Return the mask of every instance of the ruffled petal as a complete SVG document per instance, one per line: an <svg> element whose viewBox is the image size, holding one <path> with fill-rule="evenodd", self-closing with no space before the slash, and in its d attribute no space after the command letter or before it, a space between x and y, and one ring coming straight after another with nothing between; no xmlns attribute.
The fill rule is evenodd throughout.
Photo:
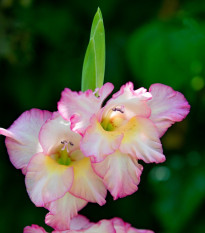
<svg viewBox="0 0 205 233"><path fill-rule="evenodd" d="M47 203L55 200L62 197L70 188L72 184L73 180L73 168L63 165L58 164L57 162L48 156L46 156L42 153L37 153L31 160L27 168L27 172L25 180L27 191L31 199L36 206L43 206Z"/></svg>
<svg viewBox="0 0 205 233"><path fill-rule="evenodd" d="M99 90L98 94L99 94L98 98L100 99L101 103L110 95L114 88L114 85L111 83L108 82L104 84Z"/></svg>
<svg viewBox="0 0 205 233"><path fill-rule="evenodd" d="M116 233L113 226L112 222L108 220L102 220L92 226L88 229L83 232L88 233L97 233L95 232L102 233Z"/></svg>
<svg viewBox="0 0 205 233"><path fill-rule="evenodd" d="M80 135L70 130L70 122L66 121L62 118L60 114L55 113L55 117L54 117L46 122L42 127L39 134L39 140L43 149L44 154L50 155L55 153L60 150L63 146L63 142L67 142L68 149L70 153L75 150L79 148L79 145L81 137ZM71 144L68 143L70 142Z"/></svg>
<svg viewBox="0 0 205 233"><path fill-rule="evenodd" d="M99 223L94 224L90 227L84 230L70 230L62 233L116 233L116 232L111 221L107 220L102 220L98 222Z"/></svg>
<svg viewBox="0 0 205 233"><path fill-rule="evenodd" d="M70 190L71 193L77 197L78 197L90 202L96 202L100 205L104 205L106 201L105 200L105 199L107 192L105 185L103 183L102 179L98 176L96 175L91 166L91 163L89 158L83 158L83 159L73 162L74 175L74 179L73 184Z"/></svg>
<svg viewBox="0 0 205 233"><path fill-rule="evenodd" d="M120 88L120 89L117 93L113 94L112 98L109 100L105 106L105 110L103 116L107 116L106 115L109 111L115 107L121 107L123 108L123 112L127 119L129 119L135 116L149 117L151 113L151 111L146 102L152 98L151 94L145 90L147 89L142 88L135 90L133 88L133 83L129 82L128 82Z"/></svg>
<svg viewBox="0 0 205 233"><path fill-rule="evenodd" d="M94 113L98 112L101 107L102 103L107 96L111 93L113 89L113 85L110 83L106 83L99 89L99 93L100 97L97 97L94 95L92 90L88 90L84 92L74 92L67 88L62 92L60 101L58 103L58 110L64 119L72 121L71 122L71 129L77 132L82 134L89 124L89 121L91 117Z"/></svg>
<svg viewBox="0 0 205 233"><path fill-rule="evenodd" d="M23 233L47 233L43 228L38 226L39 225L34 225L33 223L33 225L25 227Z"/></svg>
<svg viewBox="0 0 205 233"><path fill-rule="evenodd" d="M114 218L110 220L110 222L111 220L113 224L116 231L116 233L154 233L153 231L149 230L141 230L131 227L131 225L130 224L123 221L122 219L118 218Z"/></svg>
<svg viewBox="0 0 205 233"><path fill-rule="evenodd" d="M143 229L136 229L132 227L130 227L127 232L128 233L154 233L154 232L150 230L144 230L146 229L141 230Z"/></svg>
<svg viewBox="0 0 205 233"><path fill-rule="evenodd" d="M114 228L116 232L117 233L127 233L127 232L131 225L130 224L125 222L121 219L117 217L114 218L109 221L112 221Z"/></svg>
<svg viewBox="0 0 205 233"><path fill-rule="evenodd" d="M45 111L37 109L32 109L25 112L12 124L8 130L0 128L0 134L7 136L5 141L9 156L12 163L17 169L24 169L24 172L26 172L26 167L29 161L33 155L37 153L43 151L38 139L38 136L40 129L47 119L51 117L52 113Z"/></svg>
<svg viewBox="0 0 205 233"><path fill-rule="evenodd" d="M159 132L160 137L164 134L169 127L176 122L182 121L187 115L189 113L190 107L190 106L184 96L180 92L174 91L171 87L161 84L152 84L149 90L151 93L153 97L148 103L151 109L151 114L150 118L155 124L156 125Z"/></svg>
<svg viewBox="0 0 205 233"><path fill-rule="evenodd" d="M93 163L92 165L97 174L101 177L102 177L105 184L115 200L120 197L121 198L130 195L136 191L137 191L139 182L140 182L140 176L142 172L143 168L140 164L138 164L137 160L133 158L126 154L122 153L118 151L113 154L108 156L105 160L99 163Z"/></svg>
<svg viewBox="0 0 205 233"><path fill-rule="evenodd" d="M163 154L161 142L160 143L158 132L152 121L146 118L136 117L132 117L127 124L117 129L124 133L124 136L122 142L120 146L120 151L123 153L132 155L134 158L141 159L145 162L147 163L151 163L153 162L158 163L163 162L165 161L165 157Z"/></svg>
<svg viewBox="0 0 205 233"><path fill-rule="evenodd" d="M85 229L93 225L95 223L91 223L89 220L89 219L82 215L77 215L77 216L71 219L70 225L70 229L73 230L78 230Z"/></svg>
<svg viewBox="0 0 205 233"><path fill-rule="evenodd" d="M76 219L75 218L70 223L70 220L78 214L78 211L82 209L87 203L86 201L76 197L67 192L63 197L46 205L46 208L50 211L46 216L45 220L46 224L52 227L57 230L68 230L69 228L76 229L80 229L80 227L89 226L88 221L80 217ZM76 224L80 224L77 228Z"/></svg>
<svg viewBox="0 0 205 233"><path fill-rule="evenodd" d="M105 131L100 124L97 119L94 115L91 119L91 124L86 131L86 132L81 141L80 147L85 156L90 157L91 157L92 161L95 162L99 162L103 160L108 155L113 153L118 149L120 144L123 137L123 134L113 131Z"/></svg>

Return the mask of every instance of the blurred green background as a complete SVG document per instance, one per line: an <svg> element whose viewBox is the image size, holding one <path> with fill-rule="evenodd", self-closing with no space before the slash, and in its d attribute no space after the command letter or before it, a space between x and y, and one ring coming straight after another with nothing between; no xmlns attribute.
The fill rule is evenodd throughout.
<svg viewBox="0 0 205 233"><path fill-rule="evenodd" d="M205 0L130 0L90 1L78 0L74 1L28 0L1 0L0 5L0 74L1 78L0 89L0 105L1 109L0 120L0 127L8 128L23 111L33 108L45 109L55 111L57 102L60 98L61 91L66 87L76 90L80 90L81 76L83 60L89 38L91 23L98 6L100 7L103 15L106 35L106 64L105 81L113 82L117 91L122 84L128 81L134 82L136 89L142 86L149 88L150 84L158 82L166 84L183 93L191 105L191 112L183 122L175 124L162 138L163 146L167 161L162 164L144 164L144 169L138 191L134 195L115 201L108 194L106 206L100 207L96 204L90 204L80 212L95 222L103 218L121 217L135 227L152 229L157 233L205 233L205 149L204 144L205 116ZM0 136L1 161L0 166L0 232L5 233L15 232L20 233L26 225L37 224L49 229L44 223L44 217L47 212L44 208L36 208L29 199L25 189L24 178L20 171L15 169L10 162L4 144L4 137Z"/></svg>

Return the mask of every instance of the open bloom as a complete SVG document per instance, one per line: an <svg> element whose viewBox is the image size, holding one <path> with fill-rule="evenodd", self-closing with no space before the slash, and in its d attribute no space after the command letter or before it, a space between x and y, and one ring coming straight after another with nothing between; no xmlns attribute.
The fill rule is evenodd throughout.
<svg viewBox="0 0 205 233"><path fill-rule="evenodd" d="M158 163L165 161L165 157L163 154L160 138L173 123L183 120L189 112L190 106L182 94L165 85L159 84L154 84L150 87L149 92L144 88L140 88L136 90L133 89L133 84L130 82L121 87L103 107L102 104L105 98L110 94L114 86L110 83L106 83L98 92L99 96L94 95L91 90L84 92L76 93L67 88L63 91L58 106L59 112L65 120L70 120L72 130L82 135L80 146L85 156L90 157L92 161L97 163L92 165L97 174L101 177L114 198L123 197L136 191L140 175L142 171L142 166L138 164L138 160L140 159L147 163L153 162Z"/></svg>
<svg viewBox="0 0 205 233"><path fill-rule="evenodd" d="M106 189L100 177L92 170L90 159L84 156L79 147L81 136L70 130L70 122L63 120L61 116L57 113L52 113L35 109L23 113L8 130L4 129L0 129L0 133L6 136L6 144L11 161L16 168L23 169L24 174L26 175L25 179L27 191L31 199L36 206L41 206L46 208L50 211L46 217L46 223L56 229L63 230L69 229L69 222L71 218L77 215L78 210L82 209L88 202L96 202L101 205L105 204Z"/></svg>
<svg viewBox="0 0 205 233"><path fill-rule="evenodd" d="M110 220L102 220L97 223L92 223L86 218L84 216L78 215L78 216L72 219L70 224L71 226L70 230L64 231L53 231L52 233L103 233L150 233L154 233L153 231L149 230L140 230L132 227L129 223L125 223L122 219L118 218L114 218ZM22 233L47 233L43 228L36 225L31 225L33 226L28 226L24 228L24 232Z"/></svg>

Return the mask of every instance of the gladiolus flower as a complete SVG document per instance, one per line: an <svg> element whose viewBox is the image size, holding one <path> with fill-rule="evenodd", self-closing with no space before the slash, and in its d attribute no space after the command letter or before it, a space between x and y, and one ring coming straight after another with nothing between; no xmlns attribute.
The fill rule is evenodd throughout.
<svg viewBox="0 0 205 233"><path fill-rule="evenodd" d="M136 90L133 89L133 84L130 82L121 87L120 91L114 94L110 100L103 106L102 105L105 98L110 94L113 89L112 83L107 83L99 89L98 96L94 95L91 90L84 92L76 93L67 88L63 91L58 106L59 112L65 120L71 121L71 129L76 132L80 133L82 136L80 147L85 156L91 158L93 167L98 175L102 178L108 189L115 199L129 195L136 191L139 183L142 170L142 166L138 164L138 160L142 160L147 163L160 163L165 161L165 157L163 154L160 138L171 125L184 119L189 112L190 106L182 94L165 85L159 84L154 84L150 87L149 92L144 88L140 88Z"/></svg>
<svg viewBox="0 0 205 233"><path fill-rule="evenodd" d="M25 227L23 233L47 233L43 228L38 226L38 225L33 224L33 225Z"/></svg>
<svg viewBox="0 0 205 233"><path fill-rule="evenodd" d="M71 226L70 230L64 231L54 231L51 233L97 233L95 232L102 233L130 233L154 233L153 231L149 230L143 230L137 229L133 227L128 223L125 223L122 219L118 218L114 218L110 220L102 220L97 223L92 223L86 218L84 216L78 215L78 216L72 219L70 224ZM44 229L36 225L31 225L33 226L28 226L24 228L24 233L47 233Z"/></svg>
<svg viewBox="0 0 205 233"><path fill-rule="evenodd" d="M89 202L96 202L101 205L105 204L106 189L100 177L96 175L91 166L90 159L84 156L80 149L79 144L81 137L80 135L70 130L70 122L63 120L61 116L57 113L53 114L47 111L42 111L35 109L23 113L8 130L0 128L0 133L6 136L6 144L11 161L16 168L21 168L26 176L25 181L28 194L35 205L47 208L50 212L46 215L46 223L56 229L61 230L65 230L69 229L69 223L70 219L77 215L78 211L84 207Z"/></svg>

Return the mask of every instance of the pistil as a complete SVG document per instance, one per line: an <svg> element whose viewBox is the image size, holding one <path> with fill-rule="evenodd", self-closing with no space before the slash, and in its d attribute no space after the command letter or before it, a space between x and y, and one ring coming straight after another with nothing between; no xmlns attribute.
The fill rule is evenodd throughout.
<svg viewBox="0 0 205 233"><path fill-rule="evenodd" d="M59 154L60 155L57 160L58 163L62 165L70 165L72 161L71 160L69 157L68 153L66 149L62 150L61 150Z"/></svg>
<svg viewBox="0 0 205 233"><path fill-rule="evenodd" d="M69 151L69 146L74 146L74 144L70 141L64 140L60 142L62 143L60 144L63 144L63 146L56 156L55 155L56 159L56 160L59 164L64 165L70 165L72 161L70 157L69 158L70 149Z"/></svg>

